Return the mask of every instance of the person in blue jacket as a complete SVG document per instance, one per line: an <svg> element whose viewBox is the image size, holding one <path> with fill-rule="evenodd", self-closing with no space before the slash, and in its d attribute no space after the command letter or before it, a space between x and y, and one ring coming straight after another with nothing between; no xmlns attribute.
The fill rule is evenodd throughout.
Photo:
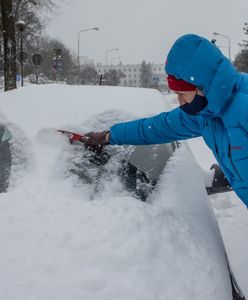
<svg viewBox="0 0 248 300"><path fill-rule="evenodd" d="M109 131L88 133L84 141L88 146L101 147L107 144L116 145L128 144L136 145L168 143L174 141L183 140L201 136L212 151L232 187L243 202L248 206L248 74L238 72L231 63L214 44L203 37L193 34L188 34L178 38L169 52L166 63L165 68L169 88L178 95L179 107L168 112L163 112L156 116L113 125Z"/></svg>

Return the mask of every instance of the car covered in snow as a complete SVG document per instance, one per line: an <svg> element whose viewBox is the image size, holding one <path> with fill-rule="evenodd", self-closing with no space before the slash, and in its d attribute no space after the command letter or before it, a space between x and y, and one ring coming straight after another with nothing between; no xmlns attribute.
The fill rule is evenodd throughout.
<svg viewBox="0 0 248 300"><path fill-rule="evenodd" d="M208 199L203 173L195 161L186 143L148 146L106 146L101 154L92 152L81 143L70 144L66 135L62 134L57 130L65 130L81 134L91 131L99 131L107 129L114 123L156 114L170 109L165 97L156 90L149 89L95 86L44 85L27 87L0 94L0 186L0 235L2 243L0 249L0 288L3 299L150 299L216 299L221 300L234 299L235 284L231 279L224 247L213 210Z"/></svg>

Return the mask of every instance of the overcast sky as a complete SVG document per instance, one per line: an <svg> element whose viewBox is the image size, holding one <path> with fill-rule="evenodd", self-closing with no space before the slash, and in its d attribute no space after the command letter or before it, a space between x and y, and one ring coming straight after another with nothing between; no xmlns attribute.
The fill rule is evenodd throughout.
<svg viewBox="0 0 248 300"><path fill-rule="evenodd" d="M100 31L91 31L80 33L80 56L87 56L97 62L101 62L105 64L106 50L114 48L118 48L121 50L108 53L108 62L118 63L119 59L113 59L120 56L122 64L133 63L140 63L143 59L148 62L163 63L173 42L181 35L187 33L195 33L206 37L210 39L214 37L212 32L218 32L231 37L231 48L232 58L238 53L239 49L238 43L245 37L243 30L244 22L248 22L248 0L242 0L153 0L65 0L57 0L58 5L58 9L47 29L50 36L57 38L77 54L77 37L79 29L85 29L93 27L99 27ZM217 36L217 43L224 47L228 47L228 39ZM226 55L228 55L228 48L221 48Z"/></svg>

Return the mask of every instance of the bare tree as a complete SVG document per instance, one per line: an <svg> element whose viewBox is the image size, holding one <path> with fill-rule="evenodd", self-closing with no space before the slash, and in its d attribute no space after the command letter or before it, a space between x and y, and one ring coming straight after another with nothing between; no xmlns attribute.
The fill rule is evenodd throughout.
<svg viewBox="0 0 248 300"><path fill-rule="evenodd" d="M141 83L141 87L148 88L150 88L152 85L152 71L151 64L144 61L143 60L141 64L140 79Z"/></svg>
<svg viewBox="0 0 248 300"><path fill-rule="evenodd" d="M117 86L119 85L121 81L120 79L125 77L125 74L123 72L115 70L116 69L109 69L104 75L104 85Z"/></svg>
<svg viewBox="0 0 248 300"><path fill-rule="evenodd" d="M15 29L15 23L12 8L12 0L0 0L2 16L2 31L3 35L4 53L4 77L5 91L11 90L16 88L16 52Z"/></svg>
<svg viewBox="0 0 248 300"><path fill-rule="evenodd" d="M241 41L243 42L238 45L242 48L241 49L240 51L236 56L234 62L235 67L240 71L243 72L248 72L248 38L247 40L248 32L248 23L246 22L245 21L243 29L246 36L246 38Z"/></svg>
<svg viewBox="0 0 248 300"><path fill-rule="evenodd" d="M248 42L247 38L248 34L248 23L246 22L245 21L243 29L245 36L246 34L246 39L244 39L243 38L242 43L238 44L243 48L246 48L247 50L248 46Z"/></svg>
<svg viewBox="0 0 248 300"><path fill-rule="evenodd" d="M77 77L76 57L74 57L70 50L61 42L55 39L50 38L47 36L39 36L39 52L43 58L43 62L39 68L39 72L42 73L51 80L55 80L56 76L56 73L60 73L59 74L60 79L68 83L72 84L76 83ZM56 66L56 62L54 59L54 49L60 49L62 53L61 58L60 64ZM26 71L26 74L30 74L34 72L34 66L28 62L25 67ZM34 51L35 49L30 48L29 51L30 52Z"/></svg>
<svg viewBox="0 0 248 300"><path fill-rule="evenodd" d="M16 23L20 20L24 21L26 25L25 30L23 33L23 38L25 41L25 45L29 48L34 41L36 41L40 35L40 33L43 28L45 24L45 20L47 20L47 12L50 12L56 8L55 0L12 0L14 22ZM2 28L0 23L0 43L3 38L2 33ZM19 35L16 36L17 44L19 44ZM1 15L0 18L1 20Z"/></svg>
<svg viewBox="0 0 248 300"><path fill-rule="evenodd" d="M248 49L246 48L244 49L242 49L236 56L234 62L235 67L241 72L246 72L247 74L248 70Z"/></svg>
<svg viewBox="0 0 248 300"><path fill-rule="evenodd" d="M87 66L83 66L80 73L80 84L87 85L94 85L98 84L99 80L99 76L94 66L86 65Z"/></svg>
<svg viewBox="0 0 248 300"><path fill-rule="evenodd" d="M13 6L14 18L16 22L20 20L24 21L26 25L25 32L23 32L23 37L25 41L27 48L28 48L37 40L40 35L40 33L44 26L45 22L44 14L47 16L47 12L51 12L55 7L55 0L13 0ZM17 36L18 41L19 36Z"/></svg>

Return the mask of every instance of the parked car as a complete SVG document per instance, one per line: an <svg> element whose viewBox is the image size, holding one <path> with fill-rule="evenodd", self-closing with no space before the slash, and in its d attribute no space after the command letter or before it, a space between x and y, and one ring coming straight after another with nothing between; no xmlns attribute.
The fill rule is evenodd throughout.
<svg viewBox="0 0 248 300"><path fill-rule="evenodd" d="M164 96L156 90L134 88L52 85L27 87L0 95L0 152L1 158L0 235L4 241L0 250L0 287L4 299L122 299L237 299L243 296L230 272L223 243L214 214L208 198L201 171L186 143L144 146L106 146L101 155L91 152L80 143L70 145L66 136L56 130L61 129L80 133L108 129L113 123L151 115L170 109ZM219 170L212 173L214 183ZM213 184L207 189L214 192Z"/></svg>

